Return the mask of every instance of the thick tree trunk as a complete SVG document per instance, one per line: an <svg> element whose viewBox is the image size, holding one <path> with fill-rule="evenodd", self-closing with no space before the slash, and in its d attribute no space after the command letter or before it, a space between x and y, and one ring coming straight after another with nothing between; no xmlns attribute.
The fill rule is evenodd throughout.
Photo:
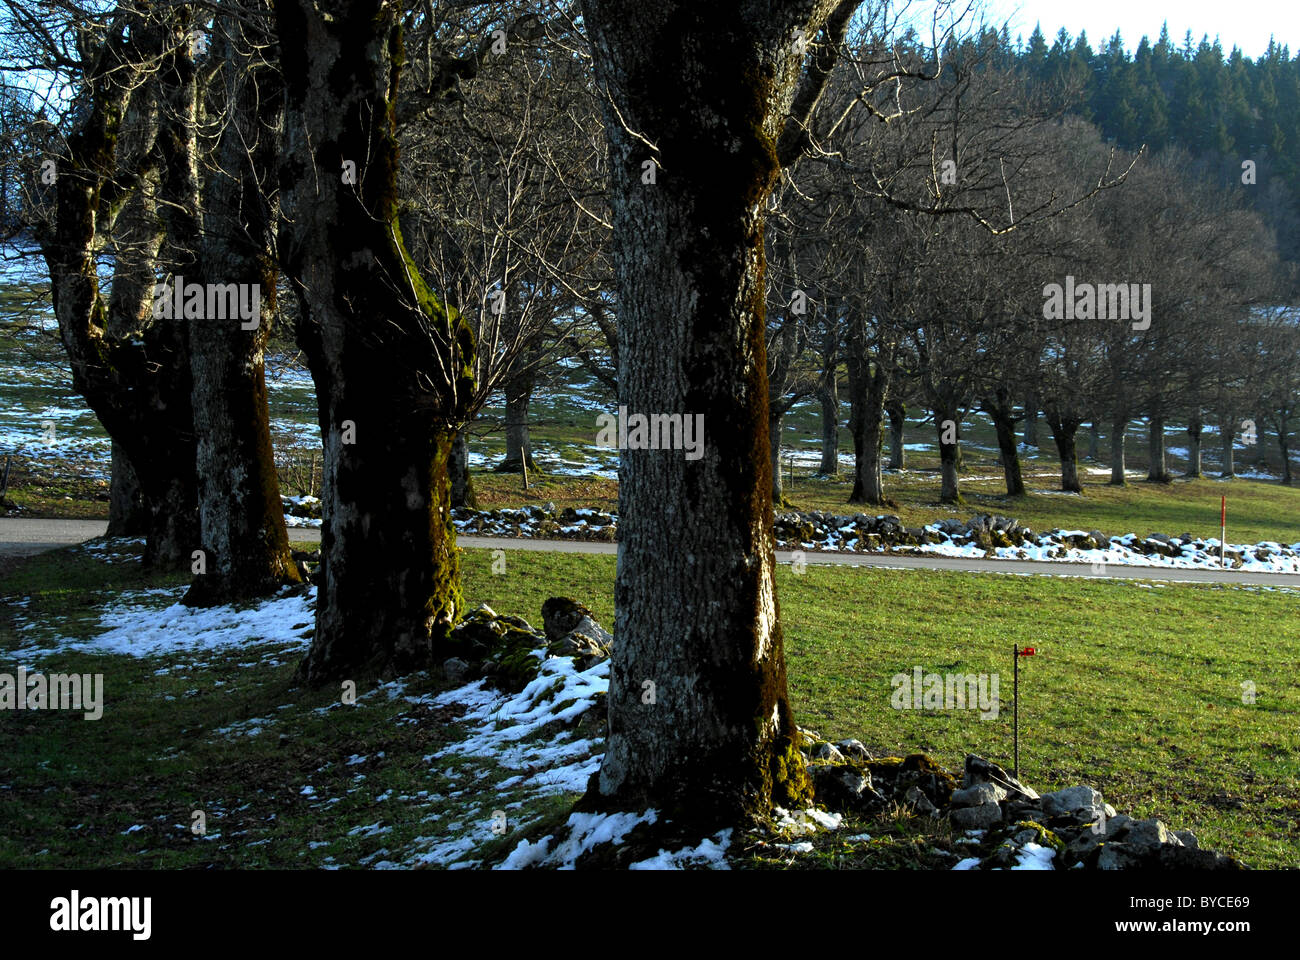
<svg viewBox="0 0 1300 960"><path fill-rule="evenodd" d="M819 396L821 415L821 461L818 473L825 477L836 477L839 471L839 424L840 408L836 362L838 351L838 340L834 324L828 321L828 328L823 345L823 368L819 388Z"/></svg>
<svg viewBox="0 0 1300 960"><path fill-rule="evenodd" d="M234 53L223 38L214 46L213 55L226 55L225 95L214 106L229 113L217 154L218 162L206 185L201 263L196 265L196 278L215 285L238 285L240 306L258 304L257 316L202 317L189 320L202 546L206 554L206 571L195 579L184 601L194 606L246 601L276 592L282 585L302 583L291 555L271 441L263 353L274 320L276 273L271 255L275 212L260 188L279 156L281 100L277 79L267 71L253 71L248 54ZM218 37L238 35L228 21Z"/></svg>
<svg viewBox="0 0 1300 960"><path fill-rule="evenodd" d="M772 483L772 498L774 506L783 507L789 505L784 495L784 485L780 455L783 426L783 415L772 416L769 410L768 443L768 450Z"/></svg>
<svg viewBox="0 0 1300 960"><path fill-rule="evenodd" d="M604 123L611 147L614 260L619 289L619 399L632 413L673 412L704 415L705 454L695 461L669 450L627 449L621 455L619 553L615 600L617 635L608 694L610 731L592 802L620 809L656 808L671 819L739 822L769 812L772 804L803 806L811 797L789 701L775 587L769 403L766 360L763 207L780 171L775 149L799 61L789 39L805 23L788 3L768 4L761 14L736 4L644 4L627 0L589 0L584 4L599 84L609 92Z"/></svg>
<svg viewBox="0 0 1300 960"><path fill-rule="evenodd" d="M1078 469L1076 440L1078 425L1067 422L1052 424L1053 436L1057 447L1062 476L1061 487L1062 491L1080 493L1082 492Z"/></svg>
<svg viewBox="0 0 1300 960"><path fill-rule="evenodd" d="M1039 399L1036 394L1031 394L1025 398L1024 411L1023 441L1026 446L1038 448L1038 429Z"/></svg>
<svg viewBox="0 0 1300 960"><path fill-rule="evenodd" d="M1125 460L1125 436L1128 420L1114 420L1111 425L1111 474L1110 485L1121 486L1126 485Z"/></svg>
<svg viewBox="0 0 1300 960"><path fill-rule="evenodd" d="M1199 415L1188 422L1187 433L1189 442L1188 461L1186 476L1190 478L1198 478L1202 476L1202 422Z"/></svg>
<svg viewBox="0 0 1300 960"><path fill-rule="evenodd" d="M418 274L402 241L397 218L398 151L393 105L402 53L397 6L377 0L364 2L277 0L275 7L286 90L286 162L282 172L285 264L303 308L298 340L308 358L316 386L324 436L322 578L318 595L316 636L299 673L313 685L373 675L386 676L431 665L463 608L455 534L450 519L449 457L455 425L464 422L473 391L473 337L464 319L443 307Z"/></svg>
<svg viewBox="0 0 1300 960"><path fill-rule="evenodd" d="M1015 423L1007 409L996 407L988 409L994 424L1001 457L1008 496L1015 497L1025 496L1025 490L1018 450L1015 428Z"/></svg>
<svg viewBox="0 0 1300 960"><path fill-rule="evenodd" d="M1230 417L1221 417L1219 423L1222 462L1220 477L1225 478L1235 477L1235 453L1234 448L1236 424Z"/></svg>
<svg viewBox="0 0 1300 960"><path fill-rule="evenodd" d="M147 533L148 526L146 510L137 476L121 444L115 441L112 445L109 518L106 535L110 537L140 537Z"/></svg>
<svg viewBox="0 0 1300 960"><path fill-rule="evenodd" d="M886 505L887 501L883 487L882 462L883 424L877 416L866 416L857 426L855 437L855 468L854 485L849 498L850 503L866 504L880 506Z"/></svg>
<svg viewBox="0 0 1300 960"><path fill-rule="evenodd" d="M1148 481L1153 482L1168 483L1171 479L1167 466L1165 435L1165 420L1163 416L1152 416L1149 425L1149 466Z"/></svg>
<svg viewBox="0 0 1300 960"><path fill-rule="evenodd" d="M172 122L158 133L158 150L149 152L138 174L144 178L154 166L153 157L174 157L178 135L177 110L185 110L185 91L193 90L193 65L184 52L182 22L172 20L166 28L135 24L130 42L115 35L85 82L90 111L77 131L69 137L56 180L53 224L37 236L51 276L54 310L76 388L134 466L145 511L145 566L160 569L188 569L199 538L186 323L151 319L152 291L142 279L148 272L142 262L124 262L109 304L101 294L95 258L102 238L129 200L121 182L108 179L117 164L117 134L129 112L138 109L133 96L144 97L145 83L137 82L139 66L126 58L127 44L138 44L146 60L148 47L170 31L174 47L151 66L169 91L182 91L179 101L170 97L166 113ZM151 262L162 236L155 226L141 229L140 241L125 258ZM170 190L170 171L163 176L162 192Z"/></svg>
<svg viewBox="0 0 1300 960"><path fill-rule="evenodd" d="M1291 486L1293 482L1293 474L1289 452L1289 421L1283 416L1278 423L1278 433L1277 438L1282 461L1282 468L1283 472L1282 481L1283 485Z"/></svg>
<svg viewBox="0 0 1300 960"><path fill-rule="evenodd" d="M955 405L939 405L934 412L939 444L941 481L940 502L958 504L962 503L959 487L960 449L960 415ZM949 421L956 425L957 433L954 442L948 443L944 441L945 431L944 424Z"/></svg>
<svg viewBox="0 0 1300 960"><path fill-rule="evenodd" d="M524 458L527 457L527 468L531 472L537 469L532 453L528 421L530 403L535 381L535 370L531 368L524 372L511 377L505 382L505 429L506 451L505 458L495 469L500 472L522 473L524 469Z"/></svg>
<svg viewBox="0 0 1300 960"><path fill-rule="evenodd" d="M465 427L456 432L452 445L449 463L449 473L451 492L451 507L477 508L477 501L469 468L467 435Z"/></svg>
<svg viewBox="0 0 1300 960"><path fill-rule="evenodd" d="M850 401L850 429L854 445L854 483L848 502L881 506L887 503L883 486L882 459L883 426L888 390L888 382L878 358L874 364L868 354L864 328L860 321L854 320L849 327L847 364Z"/></svg>
<svg viewBox="0 0 1300 960"><path fill-rule="evenodd" d="M888 468L892 470L901 470L905 468L905 443L906 407L901 403L892 403L887 406L886 410L889 419L890 439L890 456L888 464Z"/></svg>

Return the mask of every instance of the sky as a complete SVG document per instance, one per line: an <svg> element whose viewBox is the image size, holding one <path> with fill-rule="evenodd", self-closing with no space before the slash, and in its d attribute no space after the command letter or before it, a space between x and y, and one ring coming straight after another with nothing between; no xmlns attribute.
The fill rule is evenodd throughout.
<svg viewBox="0 0 1300 960"><path fill-rule="evenodd" d="M1252 60L1265 53L1271 33L1279 45L1288 45L1293 59L1300 50L1300 2L1293 0L1106 0L985 0L987 20L999 23L1009 19L1013 41L1019 33L1027 40L1038 22L1050 44L1062 26L1074 37L1083 29L1095 51L1119 28L1126 47L1132 51L1145 33L1155 43L1163 22L1168 21L1171 40L1180 48L1186 31L1190 28L1195 44L1207 33L1212 43L1218 35L1226 55L1235 43Z"/></svg>

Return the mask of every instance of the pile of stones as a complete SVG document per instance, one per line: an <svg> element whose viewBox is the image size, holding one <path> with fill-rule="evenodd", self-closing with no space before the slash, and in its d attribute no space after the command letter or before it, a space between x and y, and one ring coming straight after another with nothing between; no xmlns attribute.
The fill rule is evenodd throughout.
<svg viewBox="0 0 1300 960"><path fill-rule="evenodd" d="M1229 856L1200 848L1193 832L1174 830L1158 819L1136 819L1116 812L1093 787L1076 786L1041 795L989 760L969 754L961 781L925 753L902 757L873 757L858 739L827 743L814 732L802 729L806 759L818 802L833 810L867 816L878 815L893 807L908 808L914 815L947 821L954 830L963 831L978 854L978 870L1015 866L1029 843L1052 850L1055 867L1103 870L1130 869L1179 869L1220 870L1243 869L1243 865Z"/></svg>
<svg viewBox="0 0 1300 960"><path fill-rule="evenodd" d="M589 609L569 598L551 597L542 606L543 631L538 631L524 618L498 614L484 603L455 627L441 652L444 678L452 682L466 682L485 678L495 687L510 693L519 692L535 677L543 656L564 656L572 658L577 669L586 670L610 656L614 637L597 622Z"/></svg>

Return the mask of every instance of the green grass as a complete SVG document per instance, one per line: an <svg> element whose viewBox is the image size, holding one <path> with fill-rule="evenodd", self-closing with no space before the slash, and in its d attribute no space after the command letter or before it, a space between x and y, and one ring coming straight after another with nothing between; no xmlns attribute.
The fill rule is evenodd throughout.
<svg viewBox="0 0 1300 960"><path fill-rule="evenodd" d="M1130 582L812 566L800 577L780 567L778 582L793 704L800 723L832 739L854 735L880 754L926 751L956 770L967 751L1010 762L1011 646L1035 645L1041 653L1024 666L1021 775L1041 791L1084 782L1096 786L1123 813L1160 817L1256 867L1300 865L1299 691L1293 678L1300 640L1293 593L1188 584L1149 588ZM0 831L0 864L60 867L310 867L387 859L451 819L485 821L474 857L488 860L560 823L571 796L528 800L510 812L517 829L498 839L487 828L490 809L513 799L493 786L510 774L464 757L436 764L425 758L463 733L453 709L436 713L364 687L359 708L338 707L339 692L298 690L291 682L297 656L258 648L254 664L248 653L147 659L67 653L53 657L44 668L105 674L106 714L98 723L57 712L0 715L0 781L7 829ZM28 607L0 606L0 649L11 666L15 645L45 631L18 631L18 616L74 636L94 632L98 607L125 591L182 582L147 578L131 563L107 564L74 547L0 569L0 594L31 597ZM493 574L490 550L465 550L466 600L540 623L540 603L556 593L578 597L611 626L615 557L510 552L505 574ZM872 833L871 844L846 844L841 834L814 837L817 851L794 861L803 866L944 866L935 849L956 849L948 832L896 812L849 828ZM1001 714L986 721L973 712L894 711L889 678L916 665L937 673L1000 673ZM275 722L256 738L215 732L233 724L270 716ZM775 850L754 849L745 863L765 869L791 861ZM390 831L377 837L347 836L349 828L377 822ZM195 809L208 815L208 836L198 839L188 830ZM1257 702L1242 704L1243 681L1255 683ZM433 680L416 679L407 693L438 689Z"/></svg>

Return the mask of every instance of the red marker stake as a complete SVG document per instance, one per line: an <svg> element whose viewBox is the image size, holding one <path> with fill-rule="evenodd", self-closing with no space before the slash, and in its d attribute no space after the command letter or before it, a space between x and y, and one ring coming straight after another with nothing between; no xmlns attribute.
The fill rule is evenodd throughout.
<svg viewBox="0 0 1300 960"><path fill-rule="evenodd" d="M1226 529L1226 495L1222 495L1221 500L1221 568L1226 568L1225 551Z"/></svg>
<svg viewBox="0 0 1300 960"><path fill-rule="evenodd" d="M1036 655L1036 647L1027 647L1022 650L1016 646L1013 651L1013 775L1017 780L1019 776L1018 769L1019 752L1018 733L1018 664L1020 657Z"/></svg>

